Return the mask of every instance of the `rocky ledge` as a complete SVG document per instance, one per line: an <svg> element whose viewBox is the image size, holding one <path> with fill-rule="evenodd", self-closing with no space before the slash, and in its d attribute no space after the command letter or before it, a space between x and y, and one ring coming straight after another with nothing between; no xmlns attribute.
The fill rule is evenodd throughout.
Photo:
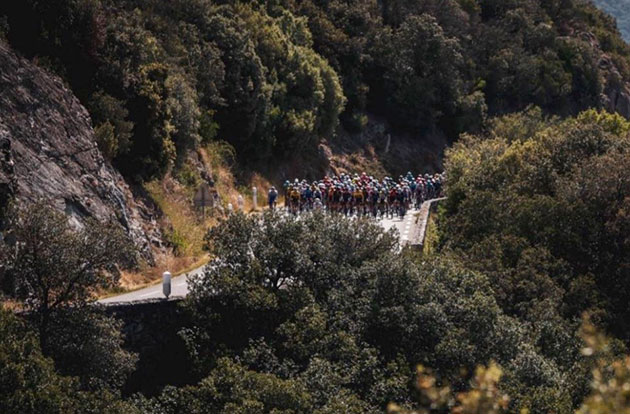
<svg viewBox="0 0 630 414"><path fill-rule="evenodd" d="M72 222L78 226L82 226L88 216L101 220L116 220L135 241L144 259L152 263L154 247L159 246L162 238L152 212L147 206L136 200L122 177L103 157L96 145L93 130L88 112L61 80L17 55L4 43L0 41L0 203L13 196L19 202L32 202L36 200L45 200L58 209L66 212Z"/></svg>

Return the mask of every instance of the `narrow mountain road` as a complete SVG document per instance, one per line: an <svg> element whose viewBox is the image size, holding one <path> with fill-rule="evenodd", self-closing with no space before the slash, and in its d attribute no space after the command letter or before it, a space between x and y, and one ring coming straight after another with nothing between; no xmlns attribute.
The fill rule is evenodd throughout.
<svg viewBox="0 0 630 414"><path fill-rule="evenodd" d="M416 224L416 220L419 210L413 208L402 218L385 218L378 221L387 230L393 228L397 229L401 239L401 245L403 246L407 244L417 236L419 230ZM162 291L162 284L160 283L141 289L120 295L99 300L98 304L104 304L125 303L153 299L165 298ZM186 274L172 278L171 283L171 297L185 297L188 293L188 278L200 275L203 271L204 265Z"/></svg>
<svg viewBox="0 0 630 414"><path fill-rule="evenodd" d="M410 209L403 218L385 218L380 220L379 223L387 230L392 228L396 228L400 236L401 246L406 245L415 240L418 233L418 230L416 220L420 210L416 209Z"/></svg>
<svg viewBox="0 0 630 414"><path fill-rule="evenodd" d="M164 298L162 290L162 284L160 283L141 289L120 295L99 300L98 303L105 304L132 302L150 299ZM188 277L194 277L201 274L205 266L205 265L185 274L172 278L171 283L171 297L185 297L188 293Z"/></svg>

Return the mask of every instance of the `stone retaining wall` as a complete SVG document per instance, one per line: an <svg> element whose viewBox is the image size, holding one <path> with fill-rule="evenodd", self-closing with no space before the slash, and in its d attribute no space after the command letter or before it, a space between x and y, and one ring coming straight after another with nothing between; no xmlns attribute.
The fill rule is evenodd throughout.
<svg viewBox="0 0 630 414"><path fill-rule="evenodd" d="M415 235L414 239L410 241L409 246L421 250L423 249L426 235L426 232L431 214L433 214L437 211L437 207L441 201L445 199L444 197L425 201L422 205L416 221L417 225L417 231L413 234Z"/></svg>
<svg viewBox="0 0 630 414"><path fill-rule="evenodd" d="M190 325L189 315L182 302L183 297L176 297L168 300L162 299L152 299L140 301L100 305L104 312L123 321L123 331L125 335L125 348L139 355L137 370L129 377L123 392L128 395L137 392L141 392L147 395L152 395L158 392L164 385L184 385L191 380L192 363L189 359L185 344L180 335L182 328Z"/></svg>

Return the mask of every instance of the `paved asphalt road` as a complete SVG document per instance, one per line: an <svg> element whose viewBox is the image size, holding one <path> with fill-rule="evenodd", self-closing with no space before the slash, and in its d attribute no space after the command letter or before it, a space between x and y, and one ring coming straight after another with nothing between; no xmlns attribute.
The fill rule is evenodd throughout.
<svg viewBox="0 0 630 414"><path fill-rule="evenodd" d="M397 218L391 219L387 218L379 221L383 227L387 230L394 227L399 231L402 246L410 242L415 236L417 229L414 225L418 210L415 209L408 212L403 219ZM163 298L162 287L161 283L135 291L97 301L98 303L105 304L128 302L150 299ZM185 297L188 293L188 286L187 277L194 277L202 273L204 267L200 267L187 274L172 278L171 283L171 297Z"/></svg>
<svg viewBox="0 0 630 414"><path fill-rule="evenodd" d="M161 283L117 296L99 300L98 303L105 304L136 301L149 299L164 298L162 290L162 284ZM193 277L202 273L204 266L202 266L186 274L172 278L171 283L171 297L185 297L188 293L188 285L187 278L188 276Z"/></svg>
<svg viewBox="0 0 630 414"><path fill-rule="evenodd" d="M400 235L401 245L406 245L417 236L417 226L414 225L419 211L418 209L411 209L402 219L398 218L391 219L387 218L380 220L380 224L387 230L395 227Z"/></svg>

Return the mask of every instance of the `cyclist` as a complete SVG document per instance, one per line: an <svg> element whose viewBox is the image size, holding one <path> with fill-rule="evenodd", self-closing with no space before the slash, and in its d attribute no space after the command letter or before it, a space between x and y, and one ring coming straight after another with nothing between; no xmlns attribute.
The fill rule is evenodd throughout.
<svg viewBox="0 0 630 414"><path fill-rule="evenodd" d="M268 200L269 208L272 210L276 209L275 208L276 202L278 196L278 192L274 186L273 186L269 189L268 196Z"/></svg>
<svg viewBox="0 0 630 414"><path fill-rule="evenodd" d="M356 212L357 215L361 215L363 214L364 198L363 190L358 186L353 189L352 195Z"/></svg>

